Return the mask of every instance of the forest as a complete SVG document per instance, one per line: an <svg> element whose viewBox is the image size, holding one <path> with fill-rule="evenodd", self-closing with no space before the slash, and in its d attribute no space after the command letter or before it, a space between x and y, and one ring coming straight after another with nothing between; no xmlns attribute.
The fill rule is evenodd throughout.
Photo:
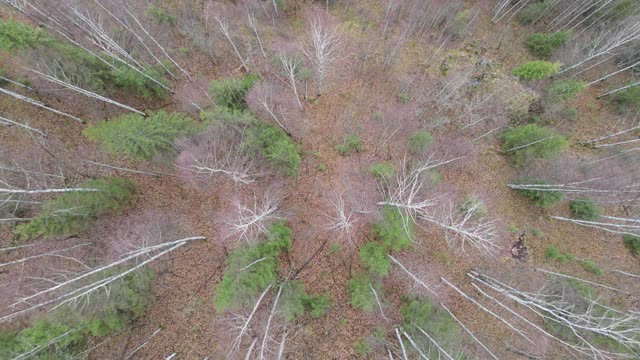
<svg viewBox="0 0 640 360"><path fill-rule="evenodd" d="M640 0L0 0L0 360L143 359L186 360L243 359L533 360L640 359Z"/></svg>

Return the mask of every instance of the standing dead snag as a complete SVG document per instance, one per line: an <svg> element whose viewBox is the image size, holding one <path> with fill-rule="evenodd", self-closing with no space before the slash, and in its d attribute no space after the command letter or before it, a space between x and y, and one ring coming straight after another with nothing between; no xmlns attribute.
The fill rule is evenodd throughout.
<svg viewBox="0 0 640 360"><path fill-rule="evenodd" d="M342 34L338 27L331 27L326 19L316 16L311 19L308 34L308 38L301 47L301 50L313 65L314 75L316 86L317 96L321 96L324 89L325 82L328 76L335 68L335 63L338 59L338 49Z"/></svg>
<svg viewBox="0 0 640 360"><path fill-rule="evenodd" d="M229 223L230 228L230 232L228 236L234 236L250 243L254 241L259 235L268 233L268 227L272 222L282 218L276 214L279 208L280 198L269 194L265 194L262 199L258 199L257 194L253 193L253 203L249 205L245 205L238 201L233 202L237 212L237 218Z"/></svg>
<svg viewBox="0 0 640 360"><path fill-rule="evenodd" d="M247 65L248 61L241 55L236 43L233 38L227 21L223 18L218 15L214 15L213 17L217 24L220 32L223 36L230 44L235 54L238 58L241 64L240 66L244 71L248 72L249 70Z"/></svg>
<svg viewBox="0 0 640 360"><path fill-rule="evenodd" d="M465 206L457 206L451 201L441 205L440 209L420 218L438 226L445 230L445 238L450 247L455 247L458 242L462 250L465 251L465 244L468 244L485 253L491 255L498 249L498 232L494 224L494 220L487 219L481 212L482 203L477 199L470 199Z"/></svg>
<svg viewBox="0 0 640 360"><path fill-rule="evenodd" d="M389 183L386 179L379 187L383 200L376 204L380 206L389 206L397 208L400 212L403 218L405 229L408 229L410 222L416 223L418 219L425 218L430 218L430 213L432 209L436 204L436 197L426 198L423 193L425 178L425 174L438 167L457 160L461 158L456 158L449 160L438 160L433 158L435 157L432 153L425 162L412 169L408 169L406 159L402 167L402 171L398 172L394 183Z"/></svg>
<svg viewBox="0 0 640 360"><path fill-rule="evenodd" d="M237 184L249 184L254 182L262 173L255 162L242 150L243 134L222 125L209 127L204 131L194 137L179 141L178 147L182 150L177 160L177 165L184 173L185 177L209 178L220 175L229 178Z"/></svg>
<svg viewBox="0 0 640 360"><path fill-rule="evenodd" d="M283 74L284 74L293 93L295 99L300 110L303 110L303 108L297 88L297 79L298 73L302 64L302 59L295 56L291 56L286 54L279 54L279 60L282 67Z"/></svg>
<svg viewBox="0 0 640 360"><path fill-rule="evenodd" d="M336 215L330 216L331 222L326 226L330 230L335 230L342 234L344 234L351 243L352 239L352 229L356 221L351 211L346 209L345 202L343 198L342 194L340 194L335 201L329 201L329 202L335 214Z"/></svg>
<svg viewBox="0 0 640 360"><path fill-rule="evenodd" d="M291 124L287 118L287 114L292 107L297 106L292 103L290 96L284 96L285 91L284 85L275 84L268 80L263 80L251 87L246 97L246 102L251 109L265 118L270 118L286 133L292 137L292 131L297 123ZM294 94L299 104L299 98Z"/></svg>

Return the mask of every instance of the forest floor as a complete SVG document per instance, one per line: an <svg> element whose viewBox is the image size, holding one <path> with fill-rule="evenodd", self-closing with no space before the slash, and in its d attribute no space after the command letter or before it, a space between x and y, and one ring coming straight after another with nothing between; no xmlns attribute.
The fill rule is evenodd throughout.
<svg viewBox="0 0 640 360"><path fill-rule="evenodd" d="M293 231L293 248L281 262L281 274L296 273L310 294L329 294L332 304L326 316L318 319L303 318L291 333L287 353L287 359L357 359L353 344L360 338L370 336L377 326L389 324L379 317L351 308L346 288L351 274L358 270L358 246L371 238L370 225L374 214L359 214L353 238L349 239L327 229L331 212L330 202L341 194L355 196L369 210L376 210L375 199L380 198L368 169L373 163L402 157L404 136L393 137L382 149L377 149L380 128L367 128L366 123L376 109L384 110L389 98L397 98L397 90L387 82L357 77L347 79L347 85L334 85L304 111L307 127L296 136L304 154L300 175L294 178L270 177L259 182L255 192L273 191L283 195L282 211ZM228 251L235 244L225 237L225 219L230 218L233 200L253 196L253 190L240 191L224 181L202 184L188 183L176 176L129 175L139 187L135 202L126 209L126 217L142 216L149 212L167 213L182 222L183 231L190 236L201 235L207 238L158 261L153 267L158 269L153 289L155 300L143 316L132 324L91 347L89 359L124 359L158 329L161 329L146 346L136 351L134 359L162 359L175 352L182 359L222 359L226 351L230 322L226 314L217 314L213 301L216 287L221 279ZM579 274L583 278L627 289L625 280L611 273L596 277L586 272L577 264L554 264L544 259L544 251L551 243L578 257L592 259L606 269L640 272L640 261L629 255L618 237L549 219L548 214L568 214L568 204L548 210L536 208L526 199L505 187L518 174L495 141L462 163L441 170L441 185L470 194L482 194L492 212L497 215L504 237L503 250L491 259L475 257L447 247L442 231L421 231L413 250L398 254L399 259L408 264L419 264L424 280L438 284L442 276L472 293L465 274L471 269L480 268L496 272L517 274L520 269L542 267ZM76 177L115 174L119 171L77 165L88 159L137 169L138 164L99 155L99 150L82 136L82 126L1 97L0 108L9 109L18 118L33 119L32 124L47 131L52 139L65 139L47 144L56 149L55 154L77 169ZM440 298L476 334L488 343L502 345L495 351L506 359L526 359L524 355L507 350L516 342L506 327L492 320L490 316L440 284ZM496 35L485 23L473 46L487 49L484 56L508 69L526 57L521 38L525 32L510 29ZM600 89L596 85L574 102L579 114L573 133L575 140L601 134L611 120L603 102L591 100ZM1 157L19 160L37 153L46 158L48 148L24 149L20 138L9 132L0 132ZM205 88L210 80L227 76L232 70L211 65L206 58L182 56L179 61L188 69L204 74L216 74L196 81L198 88ZM61 95L50 105L74 113L80 109L98 109L91 119L110 118L114 113L107 108L76 96ZM197 112L184 99L194 97L189 83L177 84L175 98L157 102L156 109ZM397 268L384 282L394 284L396 291L387 295L387 301L394 305L400 304L400 294L420 291ZM363 139L365 151L342 157L335 148L347 133L357 133ZM413 71L421 66L419 53L431 50L427 44L415 43L403 50L413 52L395 71ZM109 216L98 220L91 232L94 237L115 232L118 222ZM514 258L509 250L524 235L528 256L522 261ZM590 157L589 150L574 144L568 151L569 156ZM450 138L454 130L445 128L433 132L436 140ZM405 134L424 126L420 119L401 130ZM151 168L173 173L174 169L158 160ZM401 320L396 306L388 306L391 322ZM529 346L531 353L545 354L544 346ZM0 240L3 245L11 241L9 233L2 230ZM550 351L548 359L563 359L562 353ZM499 34L505 47L498 49L494 45ZM629 296L625 301L638 305L640 299ZM463 52L467 44L460 43L455 50ZM532 229L540 229L543 234L535 237Z"/></svg>

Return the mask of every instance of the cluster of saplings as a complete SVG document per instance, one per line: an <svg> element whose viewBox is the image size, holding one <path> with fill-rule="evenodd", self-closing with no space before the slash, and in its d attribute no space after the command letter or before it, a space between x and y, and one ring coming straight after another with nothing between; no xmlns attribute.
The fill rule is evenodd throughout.
<svg viewBox="0 0 640 360"><path fill-rule="evenodd" d="M86 347L91 338L106 337L121 329L142 315L147 307L153 300L151 289L154 273L149 269L145 267L127 275L123 279L110 285L110 295L106 297L101 294L94 293L84 300L82 304L75 307L61 307L36 320L28 327L18 332L14 331L6 331L0 332L0 358L6 359L21 358L28 358L44 360L81 358ZM120 273L118 268L111 269L114 275Z"/></svg>
<svg viewBox="0 0 640 360"><path fill-rule="evenodd" d="M93 53L59 39L38 28L25 24L9 20L10 21L0 21L0 50L14 53L19 52L20 57L37 65L38 60L55 65L55 72L63 74L68 77L74 83L92 90L123 90L129 93L146 97L167 95L166 87L168 83L163 68L159 66L148 67L141 71L137 71L122 63L114 62L107 56L100 53ZM162 64L170 69L171 64Z"/></svg>
<svg viewBox="0 0 640 360"><path fill-rule="evenodd" d="M576 110L569 106L570 101L583 91L584 83L575 79L555 80L543 90L540 98L535 104L540 108L527 114L512 117L515 124L501 134L504 154L510 157L515 167L522 169L532 165L538 159L553 159L559 157L569 144L566 136L557 130L561 125L575 122L577 115ZM530 199L534 204L549 209L565 199L565 193L552 189L544 189L549 185L545 179L526 177L516 179L515 184L539 185L539 189L516 189L518 193ZM525 43L533 55L543 58L547 58L570 38L571 34L562 31L552 34L532 34ZM606 99L615 113L622 114L636 113L640 108L640 89L636 85L610 95ZM560 63L552 63L542 60L537 60L522 65L513 70L513 74L523 80L541 80L555 75L560 69ZM593 199L585 196L572 199L569 207L574 218L587 221L598 221L602 214L602 207ZM628 234L623 235L625 245L633 255L637 255L640 251L640 236ZM521 16L529 16L524 12Z"/></svg>

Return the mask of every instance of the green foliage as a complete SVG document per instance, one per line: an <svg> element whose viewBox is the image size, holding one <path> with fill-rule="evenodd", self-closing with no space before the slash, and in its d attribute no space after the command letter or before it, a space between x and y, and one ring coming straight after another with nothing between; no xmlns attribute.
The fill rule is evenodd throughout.
<svg viewBox="0 0 640 360"><path fill-rule="evenodd" d="M584 82L577 80L570 79L568 80L559 80L554 82L548 89L549 93L554 99L565 100L565 101L573 98L584 90Z"/></svg>
<svg viewBox="0 0 640 360"><path fill-rule="evenodd" d="M399 100L402 104L407 104L411 101L411 97L409 94L405 93L400 93L397 95Z"/></svg>
<svg viewBox="0 0 640 360"><path fill-rule="evenodd" d="M465 196L462 200L461 205L460 203L459 209L462 213L467 214L471 212L474 217L479 218L484 217L488 212L486 205L476 196Z"/></svg>
<svg viewBox="0 0 640 360"><path fill-rule="evenodd" d="M547 78L556 74L560 71L560 63L553 63L546 61L531 61L519 66L512 71L512 74L522 80L537 80Z"/></svg>
<svg viewBox="0 0 640 360"><path fill-rule="evenodd" d="M116 86L127 91L146 97L161 97L167 94L166 89L159 84L167 86L168 82L163 75L163 69L155 67L147 67L142 72L134 70L130 67L123 64L119 64L116 70L111 70L109 80ZM153 81L152 79L156 80L157 82Z"/></svg>
<svg viewBox="0 0 640 360"><path fill-rule="evenodd" d="M636 255L640 255L640 235L636 235L626 234L623 237L624 244L631 254Z"/></svg>
<svg viewBox="0 0 640 360"><path fill-rule="evenodd" d="M403 304L400 309L403 319L403 324L406 329L412 332L419 327L431 334L435 335L448 333L452 331L457 332L452 319L449 315L427 300L417 297L406 297Z"/></svg>
<svg viewBox="0 0 640 360"><path fill-rule="evenodd" d="M38 28L37 28L11 20L7 21L0 21L0 50L13 52L16 50L32 47L42 46L48 44L51 40L45 32Z"/></svg>
<svg viewBox="0 0 640 360"><path fill-rule="evenodd" d="M291 321L302 315L307 311L315 318L324 316L330 304L329 298L325 295L313 296L307 294L301 282L299 281L287 281L282 284L282 292L278 304L278 312L282 317L288 321Z"/></svg>
<svg viewBox="0 0 640 360"><path fill-rule="evenodd" d="M200 113L200 117L206 125L216 125L220 124L247 127L253 126L259 122L256 118L254 114L248 111L231 110L223 107L212 111L203 111Z"/></svg>
<svg viewBox="0 0 640 360"><path fill-rule="evenodd" d="M60 336L58 341L43 348L36 354L35 359L46 360L71 358L73 355L77 356L83 345L87 343L88 336L103 337L123 327L132 320L140 316L151 301L151 283L153 279L153 272L144 268L124 277L123 281L115 282L111 285L109 297L102 294L91 294L88 302L91 306L91 310L83 312L68 308L61 308L46 316L46 318L37 320L30 326L18 333L6 332L0 332L0 358L13 358L17 355L33 350L50 342Z"/></svg>
<svg viewBox="0 0 640 360"><path fill-rule="evenodd" d="M288 136L279 128L274 125L264 122L257 122L247 129L245 134L244 145L251 154L259 153L282 172L289 176L294 176L298 174L301 158L298 152L298 148Z"/></svg>
<svg viewBox="0 0 640 360"><path fill-rule="evenodd" d="M604 271L597 263L590 259L586 259L582 261L581 260L581 264L584 269L589 272L595 275L600 276L604 275Z"/></svg>
<svg viewBox="0 0 640 360"><path fill-rule="evenodd" d="M349 281L347 289L350 297L350 302L352 307L359 309L365 312L372 312L377 304L376 301L375 296L372 291L370 286L372 286L379 295L380 293L380 284L372 280L368 274L358 273L353 276Z"/></svg>
<svg viewBox="0 0 640 360"><path fill-rule="evenodd" d="M173 15L168 13L165 9L155 6L152 4L148 6L148 7L146 12L148 16L158 23L168 23L173 25L176 21L176 17Z"/></svg>
<svg viewBox="0 0 640 360"><path fill-rule="evenodd" d="M133 197L136 187L132 181L122 178L107 178L86 181L79 187L95 189L99 191L78 191L64 193L45 203L42 208L42 212L30 221L16 227L15 232L20 238L31 239L40 236L48 237L76 232L85 230L98 216L108 211L120 209Z"/></svg>
<svg viewBox="0 0 640 360"><path fill-rule="evenodd" d="M307 295L304 300L305 307L307 308L313 318L317 318L321 317L325 315L330 305L330 301L329 297L325 295L311 296Z"/></svg>
<svg viewBox="0 0 640 360"><path fill-rule="evenodd" d="M109 121L100 123L94 126L87 127L84 131L85 136L93 141L99 142L106 151L115 154L121 154L136 159L150 159L160 153L173 151L173 142L179 137L190 135L196 132L196 125L188 115L176 112L170 114L160 110L146 118L134 113L125 114Z"/></svg>
<svg viewBox="0 0 640 360"><path fill-rule="evenodd" d="M593 221L599 219L602 214L602 210L600 206L595 202L591 199L582 197L584 198L579 198L570 202L570 208L573 215L577 218L583 220Z"/></svg>
<svg viewBox="0 0 640 360"><path fill-rule="evenodd" d="M543 231L539 228L533 228L529 230L533 236L537 238L541 238L545 235Z"/></svg>
<svg viewBox="0 0 640 360"><path fill-rule="evenodd" d="M415 225L410 218L404 218L397 208L386 206L382 210L382 219L374 223L372 232L376 238L393 251L399 251L407 248L411 246L413 237L415 233Z"/></svg>
<svg viewBox="0 0 640 360"><path fill-rule="evenodd" d="M559 156L563 150L567 147L567 142L565 138L557 133L552 129L539 126L535 124L528 124L514 127L507 130L502 134L503 146L504 152L511 156L515 165L520 166L536 158L550 159Z"/></svg>
<svg viewBox="0 0 640 360"><path fill-rule="evenodd" d="M446 348L459 348L460 344L460 340L458 330L451 316L434 304L425 299L413 296L403 298L404 303L400 309L403 320L402 325L406 332L413 335L414 341L428 345L430 340L421 335L419 328L426 332L442 346ZM422 348L433 349L427 356L430 358L438 358L438 350L427 345Z"/></svg>
<svg viewBox="0 0 640 360"><path fill-rule="evenodd" d="M429 132L425 131L418 131L413 134L409 137L408 144L407 143L408 150L411 155L420 155L424 153L428 148L432 144L433 138Z"/></svg>
<svg viewBox="0 0 640 360"><path fill-rule="evenodd" d="M227 108L230 110L242 111L247 109L247 104L245 100L246 95L249 90L259 78L257 75L250 74L241 79L235 78L227 78L220 80L215 80L211 83L209 91L214 98L218 106Z"/></svg>
<svg viewBox="0 0 640 360"><path fill-rule="evenodd" d="M298 281L287 281L281 285L282 287L282 291L278 306L280 314L288 321L291 321L305 313L305 301L308 296L305 292L303 285Z"/></svg>
<svg viewBox="0 0 640 360"><path fill-rule="evenodd" d="M539 18L545 14L545 12L553 6L554 2L553 0L545 0L541 1L537 1L531 2L521 10L517 14L516 18L519 23L523 25L527 25L536 22Z"/></svg>
<svg viewBox="0 0 640 360"><path fill-rule="evenodd" d="M286 1L284 0L275 0L276 3L279 10L286 11L287 9Z"/></svg>
<svg viewBox="0 0 640 360"><path fill-rule="evenodd" d="M366 338L362 337L357 340L354 346L355 351L358 356L365 356L370 354L373 350L373 349L370 343Z"/></svg>
<svg viewBox="0 0 640 360"><path fill-rule="evenodd" d="M562 253L555 245L551 245L545 249L545 258L549 260L555 260L564 263L568 261L572 261L576 258L571 254L566 253Z"/></svg>
<svg viewBox="0 0 640 360"><path fill-rule="evenodd" d="M273 284L278 278L277 256L283 251L288 251L291 246L291 229L283 223L276 223L271 226L269 234L266 239L253 246L242 246L230 252L222 282L218 287L215 299L216 310L220 313L250 305L255 299L269 284ZM295 313L295 308L292 313Z"/></svg>
<svg viewBox="0 0 640 360"><path fill-rule="evenodd" d="M540 33L536 33L529 36L526 42L526 45L532 55L544 58L550 57L553 51L562 46L570 39L571 33L567 31L560 31L552 34Z"/></svg>
<svg viewBox="0 0 640 360"><path fill-rule="evenodd" d="M520 194L528 198L533 201L537 205L546 208L552 206L558 202L564 199L564 194L559 191L533 190L529 190L517 189L516 191ZM531 185L548 185L544 180L537 179L525 178L518 181L516 183Z"/></svg>
<svg viewBox="0 0 640 360"><path fill-rule="evenodd" d="M633 86L626 89L612 94L606 97L606 98L612 107L615 112L619 114L634 113L640 110L640 86Z"/></svg>
<svg viewBox="0 0 640 360"><path fill-rule="evenodd" d="M0 50L14 52L25 49L36 51L41 59L47 63L53 63L69 77L71 82L95 89L102 89L108 86L114 86L147 97L152 95L161 96L166 95L166 89L149 79L150 77L163 84L169 83L164 76L164 70L158 67L150 67L144 70L144 75L123 64L117 64L113 67L106 65L111 60L105 55L99 55L105 57L104 61L99 57L86 51L79 47L51 36L41 29L13 21L0 21Z"/></svg>
<svg viewBox="0 0 640 360"><path fill-rule="evenodd" d="M339 153L343 156L347 156L354 152L359 153L365 150L361 140L358 136L350 134L346 136L343 143L337 147Z"/></svg>
<svg viewBox="0 0 640 360"><path fill-rule="evenodd" d="M374 241L373 242L369 242L360 248L360 259L363 266L373 273L379 276L387 276L390 266L390 260L388 256L388 250L386 244Z"/></svg>
<svg viewBox="0 0 640 360"><path fill-rule="evenodd" d="M393 163L389 161L377 163L370 167L369 172L378 180L384 180L388 181L393 179L395 176L395 168Z"/></svg>

